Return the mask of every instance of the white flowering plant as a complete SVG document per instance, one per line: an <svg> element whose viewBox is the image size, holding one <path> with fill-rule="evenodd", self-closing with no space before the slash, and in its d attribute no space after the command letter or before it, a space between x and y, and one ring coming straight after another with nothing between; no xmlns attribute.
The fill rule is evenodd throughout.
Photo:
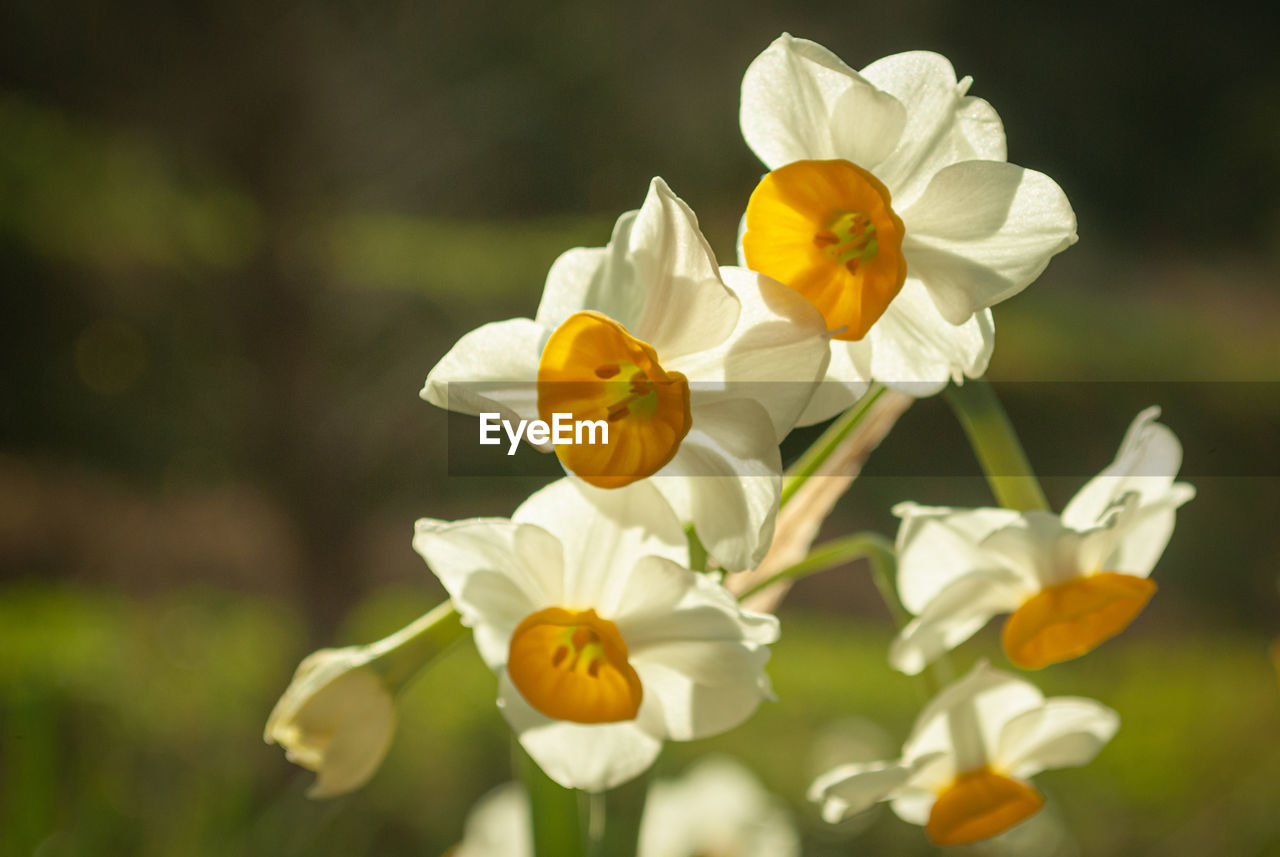
<svg viewBox="0 0 1280 857"><path fill-rule="evenodd" d="M496 681L496 704L518 745L522 783L496 793L473 812L458 853L716 855L800 853L787 813L748 776L726 761L651 789L648 812L603 813L603 796L646 776L668 741L694 741L734 729L775 697L767 669L771 647L786 635L774 611L794 579L865 558L900 628L885 650L892 667L921 679L932 693L896 760L840 764L815 779L809 796L831 824L883 802L940 846L993 839L1037 815L1046 802L1029 778L1045 769L1085 765L1118 733L1121 714L1090 698L1045 696L1024 677L980 664L953 682L947 655L997 615L1009 613L1001 638L1011 666L1028 671L1085 655L1129 626L1154 594L1153 572L1192 487L1176 480L1182 447L1153 407L1138 414L1113 464L1086 484L1058 515L1052 511L985 373L994 343L993 306L1027 287L1076 237L1076 217L1062 189L1046 175L1008 163L1002 121L942 56L925 52L897 53L856 71L815 42L782 35L749 64L742 83L741 133L767 169L741 216L737 266L719 266L691 208L657 177L637 210L621 215L606 247L569 249L551 266L535 317L493 322L464 335L429 372L421 396L439 408L546 428L563 416L594 427L587 443L540 430L511 436L557 457L566 475L529 496L509 517L417 521L413 544L450 599L412 626L372 646L320 651L306 660L267 723L266 737L318 775L314 798L352 791L372 777L392 743L396 692L453 640L468 633ZM914 398L944 392L987 475L997 506L968 509L899 503L897 538L868 531L814 546L820 526L870 453ZM832 422L790 467L784 468L779 446L794 426Z"/></svg>

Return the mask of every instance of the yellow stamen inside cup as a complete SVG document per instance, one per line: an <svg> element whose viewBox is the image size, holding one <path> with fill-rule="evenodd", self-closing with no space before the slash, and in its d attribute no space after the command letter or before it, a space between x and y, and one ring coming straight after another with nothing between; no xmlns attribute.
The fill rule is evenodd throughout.
<svg viewBox="0 0 1280 857"><path fill-rule="evenodd" d="M614 623L599 617L594 610L578 611L548 607L525 618L513 633L509 649L507 669L512 682L529 704L548 717L582 723L607 723L633 719L638 712L642 698L642 686L638 676L629 663L627 647Z"/></svg>
<svg viewBox="0 0 1280 857"><path fill-rule="evenodd" d="M990 838L1004 832L1038 812L1044 804L1043 798L1033 787L985 768L959 775L953 783L941 792L931 810L925 831L936 845L947 846L967 844Z"/></svg>
<svg viewBox="0 0 1280 857"><path fill-rule="evenodd" d="M767 174L748 200L743 248L748 267L785 284L811 301L821 312L836 339L857 340L865 336L903 286L907 268L901 249L904 224L891 208L889 190L869 172L845 160L796 161Z"/></svg>
<svg viewBox="0 0 1280 857"><path fill-rule="evenodd" d="M1156 585L1148 579L1112 572L1102 572L1044 589L1026 601L1007 619L1002 632L1003 647L1011 661L1022 668L1035 669L1081 656L1120 632L1131 623L1156 591Z"/></svg>
<svg viewBox="0 0 1280 857"><path fill-rule="evenodd" d="M538 408L541 419L551 424L554 414L573 414L573 420L607 424L608 443L603 443L604 430L584 434L585 441L556 445L556 453L566 468L594 486L613 489L650 476L669 462L692 425L688 381L682 373L664 371L652 346L630 335L624 326L597 312L578 312L568 318L553 332L543 350L538 371Z"/></svg>

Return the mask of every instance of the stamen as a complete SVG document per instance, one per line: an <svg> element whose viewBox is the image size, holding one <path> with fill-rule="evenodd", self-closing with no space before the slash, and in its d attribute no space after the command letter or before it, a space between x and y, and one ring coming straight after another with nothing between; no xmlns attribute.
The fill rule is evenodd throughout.
<svg viewBox="0 0 1280 857"><path fill-rule="evenodd" d="M845 264L850 271L855 273L859 263L864 262L870 263L875 259L878 249L875 225L866 215L859 212L844 212L827 228L814 235L814 242L830 257Z"/></svg>

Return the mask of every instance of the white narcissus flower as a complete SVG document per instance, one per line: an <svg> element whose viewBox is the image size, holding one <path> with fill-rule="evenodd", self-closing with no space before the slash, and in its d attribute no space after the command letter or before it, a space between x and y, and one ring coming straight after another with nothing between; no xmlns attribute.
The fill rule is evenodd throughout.
<svg viewBox="0 0 1280 857"><path fill-rule="evenodd" d="M771 692L764 667L779 630L776 618L743 611L732 596L710 576L688 570L688 545L680 524L658 491L647 481L606 491L568 477L534 493L509 519L420 520L413 544L449 592L464 624L471 626L479 653L499 677L498 704L523 747L551 778L565 787L601 791L631 779L652 764L665 740L693 740L726 731L744 721Z"/></svg>
<svg viewBox="0 0 1280 857"><path fill-rule="evenodd" d="M1045 698L1034 685L980 663L965 677L944 689L922 710L898 760L839 766L814 781L809 798L821 804L824 818L832 824L883 801L891 801L892 810L906 822L923 825L932 842L944 846L970 843L996 836L1034 815L1044 804L1043 798L1027 780L1042 770L1086 765L1116 733L1120 720L1114 711L1093 700L1074 697Z"/></svg>
<svg viewBox="0 0 1280 857"><path fill-rule="evenodd" d="M994 329L989 307L1019 292L1041 273L1052 256L1076 241L1076 218L1062 190L1048 176L1007 163L1004 131L998 115L986 101L966 95L972 79L958 80L946 57L921 51L891 55L856 72L821 45L784 34L750 64L742 84L740 124L747 143L770 170L748 201L741 249L747 266L784 283L814 302L834 335L828 381L801 421L815 422L844 409L872 378L915 395L937 393L948 381L983 375L993 346Z"/></svg>
<svg viewBox="0 0 1280 857"><path fill-rule="evenodd" d="M520 783L512 781L502 784L481 797L469 812L466 820L463 840L445 857L534 857L533 834L530 803L526 791Z"/></svg>
<svg viewBox="0 0 1280 857"><path fill-rule="evenodd" d="M689 857L693 855L714 855L718 857L799 857L800 841L785 806L764 788L748 770L731 758L714 756L700 761L677 779L654 782L647 797L639 836L638 857Z"/></svg>
<svg viewBox="0 0 1280 857"><path fill-rule="evenodd" d="M421 396L436 405L465 413L500 413L507 418L552 421L553 413L571 413L574 420L607 422L609 443L556 444L555 452L567 470L598 487L615 488L650 476L683 520L692 522L711 555L729 571L753 567L768 549L779 498L781 464L778 447L805 407L830 358L825 323L812 306L784 286L746 269L718 266L691 210L659 179L653 179L642 208L619 218L608 247L570 249L552 265L535 319L514 319L488 324L465 335L430 372Z"/></svg>
<svg viewBox="0 0 1280 857"><path fill-rule="evenodd" d="M1171 430L1156 421L1160 409L1152 407L1139 414L1130 427L1114 462L1078 492L1060 516L1040 511L1022 512L992 508L962 509L926 507L904 502L893 510L903 519L897 538L899 556L898 589L903 605L915 616L891 647L890 663L907 674L917 673L942 653L964 641L999 613L1011 613L1003 629L1003 647L1012 662L1024 668L1037 668L1083 655L1124 629L1143 608L1156 589L1149 576L1171 537L1177 508L1195 496L1193 486L1173 481L1181 463L1182 447Z"/></svg>
<svg viewBox="0 0 1280 857"><path fill-rule="evenodd" d="M390 747L395 727L395 705L391 690L370 663L375 655L366 646L316 651L301 662L292 681L268 717L263 740L284 746L288 760L317 773L317 778L306 794L312 798L331 798L359 788L373 776Z"/></svg>

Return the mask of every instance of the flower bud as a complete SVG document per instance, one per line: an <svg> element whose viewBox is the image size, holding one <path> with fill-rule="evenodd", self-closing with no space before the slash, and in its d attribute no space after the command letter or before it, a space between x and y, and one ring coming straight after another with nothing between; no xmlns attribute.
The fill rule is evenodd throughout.
<svg viewBox="0 0 1280 857"><path fill-rule="evenodd" d="M371 657L364 647L318 650L301 662L291 683L274 708L265 726L264 741L282 746L289 761L316 772L316 781L307 792L309 798L330 798L358 789L373 776L390 746L395 726L394 698L382 678L369 664Z"/></svg>
<svg viewBox="0 0 1280 857"><path fill-rule="evenodd" d="M305 658L266 722L264 741L284 747L288 760L317 773L317 780L306 794L312 798L331 798L357 789L373 776L389 749L395 728L395 694L465 631L451 603L447 601L397 632L371 645L319 650Z"/></svg>

